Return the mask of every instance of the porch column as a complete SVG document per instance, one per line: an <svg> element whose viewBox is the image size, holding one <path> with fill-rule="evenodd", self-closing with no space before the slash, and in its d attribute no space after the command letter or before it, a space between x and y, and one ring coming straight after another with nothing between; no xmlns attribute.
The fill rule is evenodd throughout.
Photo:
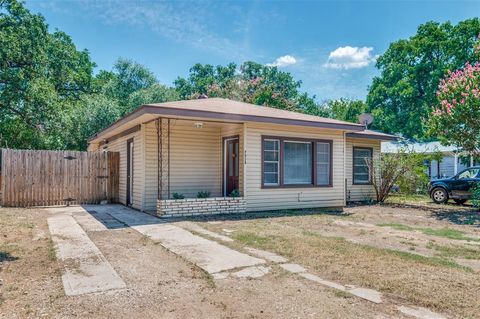
<svg viewBox="0 0 480 319"><path fill-rule="evenodd" d="M160 118L156 121L157 137L157 158L158 162L157 173L157 180L158 185L157 192L157 200L170 199L170 119Z"/></svg>
<svg viewBox="0 0 480 319"><path fill-rule="evenodd" d="M456 152L454 155L454 175L456 175L458 171L458 155Z"/></svg>
<svg viewBox="0 0 480 319"><path fill-rule="evenodd" d="M472 154L470 157L470 167L474 166L474 158Z"/></svg>

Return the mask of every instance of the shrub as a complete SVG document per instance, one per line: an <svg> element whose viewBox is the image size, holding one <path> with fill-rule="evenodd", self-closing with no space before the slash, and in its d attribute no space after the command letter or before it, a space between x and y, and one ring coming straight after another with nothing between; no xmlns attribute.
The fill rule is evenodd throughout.
<svg viewBox="0 0 480 319"><path fill-rule="evenodd" d="M179 199L183 199L186 197L182 194L180 193L176 193L176 192L172 194L172 198L176 200Z"/></svg>
<svg viewBox="0 0 480 319"><path fill-rule="evenodd" d="M211 192L207 191L199 191L197 194L197 198L209 198L211 194Z"/></svg>
<svg viewBox="0 0 480 319"><path fill-rule="evenodd" d="M235 197L239 197L240 195L239 191L236 189L232 191L229 196L235 198Z"/></svg>
<svg viewBox="0 0 480 319"><path fill-rule="evenodd" d="M474 187L473 185L472 191L472 194L471 201L474 207L479 208L480 208L480 184L478 183L476 183Z"/></svg>

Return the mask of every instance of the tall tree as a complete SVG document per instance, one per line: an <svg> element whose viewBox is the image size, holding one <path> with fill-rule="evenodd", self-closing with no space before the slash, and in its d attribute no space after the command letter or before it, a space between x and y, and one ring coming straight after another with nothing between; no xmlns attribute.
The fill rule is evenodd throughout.
<svg viewBox="0 0 480 319"><path fill-rule="evenodd" d="M174 82L176 90L179 92L180 98L185 99L197 98L200 94L205 94L211 97L223 97L255 104L260 105L264 105L284 109L304 112L320 116L321 110L313 97L300 92L301 82L294 79L290 73L281 71L276 67L264 65L249 61L244 63L239 68L236 64L231 63L226 66L216 66L197 64L190 69L190 75L186 78L179 78Z"/></svg>
<svg viewBox="0 0 480 319"><path fill-rule="evenodd" d="M366 112L367 106L365 102L360 100L353 100L341 98L342 99L328 101L324 106L324 109L328 116L339 120L357 123L359 115Z"/></svg>
<svg viewBox="0 0 480 319"><path fill-rule="evenodd" d="M435 93L440 80L448 69L457 69L462 66L468 61L473 62L477 60L474 51L474 45L480 32L480 19L474 18L453 25L449 22L443 23L430 22L420 25L415 35L406 40L400 40L391 44L386 52L377 59L376 66L381 72L380 76L374 78L368 94L367 101L369 111L373 113L376 119L373 127L392 133L402 133L406 138L426 139L426 130L425 123L430 113L431 106L435 104L436 98Z"/></svg>
<svg viewBox="0 0 480 319"><path fill-rule="evenodd" d="M31 13L19 2L15 0L0 0L0 144L4 146L24 148L62 148L61 138L56 135L61 117L73 107L81 95L90 90L94 64L91 60L87 51L78 51L69 36L62 32L58 31L50 33L43 17Z"/></svg>

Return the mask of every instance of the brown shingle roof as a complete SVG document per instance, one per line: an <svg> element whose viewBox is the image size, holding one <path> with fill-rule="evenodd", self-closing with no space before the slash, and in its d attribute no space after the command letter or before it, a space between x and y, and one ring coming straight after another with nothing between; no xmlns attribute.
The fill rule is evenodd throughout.
<svg viewBox="0 0 480 319"><path fill-rule="evenodd" d="M132 121L137 120L146 116L158 116L182 118L194 118L211 119L241 122L257 122L316 127L354 131L359 131L363 130L363 125L349 122L278 109L270 107L262 106L220 98L205 98L207 99L186 100L154 104L146 104L117 121L91 138L90 141L107 137L114 130L125 130L132 126L139 124Z"/></svg>
<svg viewBox="0 0 480 319"><path fill-rule="evenodd" d="M289 111L279 109L265 106L261 106L237 101L221 98L205 98L207 99L187 100L154 104L147 104L147 106L153 106L155 107L198 111L211 112L235 115L260 117L295 120L322 123L327 123L352 126L363 127L361 124L352 123L338 120Z"/></svg>

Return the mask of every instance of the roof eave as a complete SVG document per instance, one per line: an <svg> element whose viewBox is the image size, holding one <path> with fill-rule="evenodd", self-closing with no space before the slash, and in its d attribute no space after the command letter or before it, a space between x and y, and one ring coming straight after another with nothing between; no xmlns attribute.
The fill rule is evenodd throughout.
<svg viewBox="0 0 480 319"><path fill-rule="evenodd" d="M110 131L121 125L126 123L145 114L150 114L170 116L175 116L195 118L210 118L220 120L238 121L247 122L257 122L278 124L285 125L297 125L309 127L314 127L332 129L336 129L352 131L360 131L364 130L364 126L357 124L320 122L282 118L257 116L206 111L202 110L195 110L179 108L157 106L149 105L142 105L142 106L124 117L118 120L108 127L91 137L87 142L91 142L101 137Z"/></svg>
<svg viewBox="0 0 480 319"><path fill-rule="evenodd" d="M346 133L347 137L359 138L372 139L386 141L397 141L399 138L397 136L391 135L385 135L365 134L360 134L353 132L351 133Z"/></svg>

